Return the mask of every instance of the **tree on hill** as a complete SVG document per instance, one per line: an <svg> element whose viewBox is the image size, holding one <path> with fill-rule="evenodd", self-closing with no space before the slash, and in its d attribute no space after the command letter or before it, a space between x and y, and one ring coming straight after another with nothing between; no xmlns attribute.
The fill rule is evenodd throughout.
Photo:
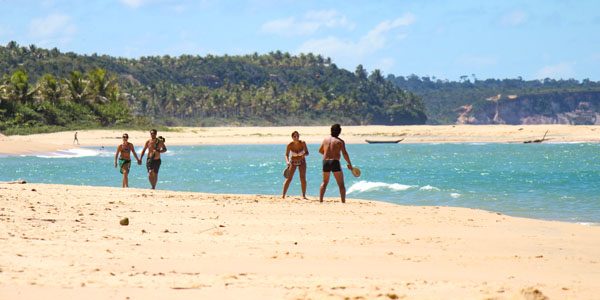
<svg viewBox="0 0 600 300"><path fill-rule="evenodd" d="M20 66L28 73L31 79L38 81L44 99L51 103L56 103L56 87L49 76L53 76L62 88L62 99L88 108L104 124L101 107L111 103L109 89L114 85L119 94L130 109L133 116L140 118L147 118L159 124L175 125L248 124L325 124L335 121L351 124L422 124L427 120L421 98L385 82L381 72L377 70L367 78L367 72L361 65L359 75L339 68L327 58L309 53L295 56L279 51L261 55L256 53L242 56L201 56L183 55L179 57L164 56L144 57L137 59L118 58L102 55L80 55L33 47L20 47L14 42L0 48L0 66L11 74Z"/></svg>

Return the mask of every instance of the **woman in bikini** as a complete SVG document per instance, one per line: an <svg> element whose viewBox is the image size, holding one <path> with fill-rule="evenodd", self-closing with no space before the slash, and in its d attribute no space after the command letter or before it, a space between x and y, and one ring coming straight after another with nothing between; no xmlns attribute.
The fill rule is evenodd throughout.
<svg viewBox="0 0 600 300"><path fill-rule="evenodd" d="M141 161L138 157L135 151L133 144L128 142L128 134L124 133L122 137L123 143L118 146L115 157L115 169L119 164L120 173L124 174L123 175L122 187L128 187L128 174L130 169L131 163L131 159L130 155L131 151L138 162L138 165L141 165Z"/></svg>
<svg viewBox="0 0 600 300"><path fill-rule="evenodd" d="M285 198L285 196L296 169L297 167L300 172L300 177L302 192L302 197L306 200L306 165L305 156L310 155L305 142L299 139L299 134L296 130L291 134L293 141L288 144L287 147L285 156L287 167L289 170L289 175L286 179L283 188L282 198ZM289 157L291 152L291 158Z"/></svg>

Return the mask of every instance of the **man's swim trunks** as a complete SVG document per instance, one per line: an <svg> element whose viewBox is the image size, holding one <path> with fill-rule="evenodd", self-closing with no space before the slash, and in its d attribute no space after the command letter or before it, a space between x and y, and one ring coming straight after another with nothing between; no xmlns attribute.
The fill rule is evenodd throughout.
<svg viewBox="0 0 600 300"><path fill-rule="evenodd" d="M158 173L161 164L161 160L159 159L153 160L155 159L147 159L146 166L148 171L153 171L154 173Z"/></svg>
<svg viewBox="0 0 600 300"><path fill-rule="evenodd" d="M121 174L123 174L123 170L125 170L128 172L129 172L131 164L131 160L123 159L124 158L119 158L118 161L119 169Z"/></svg>
<svg viewBox="0 0 600 300"><path fill-rule="evenodd" d="M323 172L340 172L341 170L341 166L339 160L323 160L322 164L323 166Z"/></svg>

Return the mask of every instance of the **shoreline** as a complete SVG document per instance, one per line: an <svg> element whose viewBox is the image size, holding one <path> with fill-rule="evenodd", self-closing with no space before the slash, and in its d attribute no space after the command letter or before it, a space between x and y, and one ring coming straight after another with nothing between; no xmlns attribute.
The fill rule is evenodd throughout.
<svg viewBox="0 0 600 300"><path fill-rule="evenodd" d="M532 215L514 215L504 212L492 210L485 208L466 206L436 205L434 206L439 207L479 210L503 215L514 218L520 218L540 221L545 222L556 222L575 225L596 227L600 228L600 222L586 221L572 221L561 219L538 218ZM256 196L276 198L280 199L282 194L255 194L233 193L218 193L202 192L179 190L157 189L153 191L160 191L170 193L185 193L204 194L222 196L237 196L241 197L252 196ZM21 179L20 180L6 181L0 181L0 185L5 184L16 184L47 185L70 186L77 186L99 188L121 189L119 187L106 185L76 185L61 183L53 183L31 182ZM347 194L347 199L354 200L374 202L400 206L417 207L423 207L423 205L406 204L383 200L373 199L365 199L353 198ZM128 189L152 192L153 190L149 188L135 187L131 187L126 189ZM318 201L318 195L308 195L308 201ZM337 197L324 197L334 202L339 202L340 199L338 195ZM285 198L300 199L300 195L291 195L287 194ZM337 191L337 186L332 186L330 187Z"/></svg>
<svg viewBox="0 0 600 300"><path fill-rule="evenodd" d="M324 203L292 196L283 200L277 196L217 194L46 184L0 184L0 199L4 204L0 218L7 226L0 228L0 235L9 246L0 251L0 295L8 299L62 299L76 295L91 299L187 298L235 298L290 299L304 298L399 299L544 299L591 299L597 296L597 283L600 279L599 265L600 227L519 218L477 209L433 206L405 206L383 202L350 199L342 205L337 198L326 198ZM131 221L128 226L119 226L119 220L126 217Z"/></svg>
<svg viewBox="0 0 600 300"><path fill-rule="evenodd" d="M374 140L391 140L404 139L401 143L522 143L529 140L540 139L548 130L547 140L554 143L579 142L600 143L600 126L574 125L429 125L394 126L368 125L370 126L342 126L341 138L348 144L365 144L367 139ZM329 133L329 126L288 126L284 127L173 127L173 131L159 132L166 140L166 145L226 145L249 144L288 144L291 140L290 133L295 130L300 131L300 139L310 144L319 144ZM20 136L0 136L0 140L4 145L0 150L0 155L12 155L55 152L80 147L112 147L121 143L120 137L123 132L127 132L133 145L141 149L149 136L146 131L110 130L84 130L78 132L79 146L73 143L74 131Z"/></svg>

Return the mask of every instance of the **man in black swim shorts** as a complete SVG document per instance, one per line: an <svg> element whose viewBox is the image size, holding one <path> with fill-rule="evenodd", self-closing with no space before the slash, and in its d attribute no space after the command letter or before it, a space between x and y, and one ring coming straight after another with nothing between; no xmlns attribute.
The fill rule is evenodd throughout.
<svg viewBox="0 0 600 300"><path fill-rule="evenodd" d="M146 142L141 154L140 160L143 159L146 149L148 149L148 155L146 165L148 172L149 176L148 177L152 187L154 190L157 182L158 173L161 163L160 154L166 152L167 149L162 139L157 138L157 133L156 129L151 129L150 134L151 138Z"/></svg>
<svg viewBox="0 0 600 300"><path fill-rule="evenodd" d="M322 143L319 151L323 156L323 181L320 187L320 202L323 202L323 197L328 184L331 172L332 172L337 182L339 189L342 203L345 203L345 197L346 193L341 165L339 160L342 155L348 164L348 169L353 170L352 165L348 154L345 147L345 142L338 137L341 132L341 128L340 124L334 124L331 128L331 136L326 138Z"/></svg>
<svg viewBox="0 0 600 300"><path fill-rule="evenodd" d="M324 159L322 163L323 165L323 172L339 172L342 170L341 167L339 160L326 160Z"/></svg>
<svg viewBox="0 0 600 300"><path fill-rule="evenodd" d="M151 158L147 158L146 165L148 172L154 171L157 175L158 174L161 163L161 161L160 159L156 159L156 160Z"/></svg>

